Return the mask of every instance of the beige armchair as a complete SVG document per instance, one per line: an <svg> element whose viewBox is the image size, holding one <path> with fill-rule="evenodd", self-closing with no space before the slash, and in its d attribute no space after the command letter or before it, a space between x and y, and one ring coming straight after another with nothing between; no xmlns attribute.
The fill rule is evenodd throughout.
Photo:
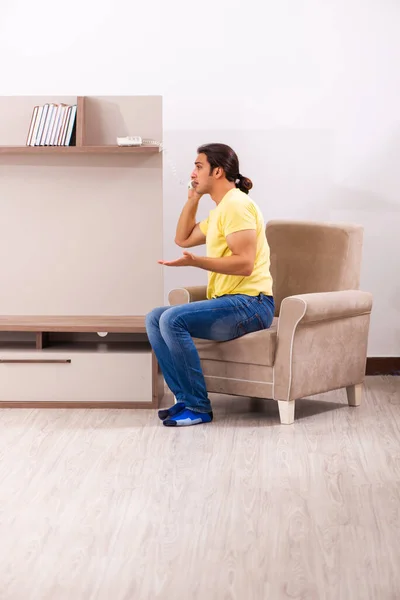
<svg viewBox="0 0 400 600"><path fill-rule="evenodd" d="M360 405L366 364L368 334L372 304L372 294L358 290L362 251L363 230L360 226L324 223L279 221L267 223L266 232L271 251L271 273L273 277L276 314L272 327L226 342L194 339L200 357L208 391L233 395L273 399L278 401L281 423L290 424L294 422L295 401L303 397L346 387L349 406ZM174 305L206 299L206 286L173 289L169 294L169 304Z"/></svg>

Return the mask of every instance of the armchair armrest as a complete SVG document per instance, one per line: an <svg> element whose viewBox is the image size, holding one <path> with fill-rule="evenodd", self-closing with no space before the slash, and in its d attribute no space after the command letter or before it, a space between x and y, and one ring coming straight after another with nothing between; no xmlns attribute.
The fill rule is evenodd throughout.
<svg viewBox="0 0 400 600"><path fill-rule="evenodd" d="M287 297L283 300L281 310L281 319L285 312L285 319L288 313L295 313L300 319L301 323L308 323L341 318L358 316L370 313L372 308L372 294L363 291L355 290L347 290L343 291L304 294Z"/></svg>
<svg viewBox="0 0 400 600"><path fill-rule="evenodd" d="M290 400L358 383L364 379L370 314L372 307L372 294L357 290L345 290L345 291L303 294L285 298L281 305L277 336L277 347L274 370L274 398L281 400Z"/></svg>
<svg viewBox="0 0 400 600"><path fill-rule="evenodd" d="M170 305L178 305L207 299L207 286L189 286L191 287L177 288L170 291L168 295L168 300Z"/></svg>

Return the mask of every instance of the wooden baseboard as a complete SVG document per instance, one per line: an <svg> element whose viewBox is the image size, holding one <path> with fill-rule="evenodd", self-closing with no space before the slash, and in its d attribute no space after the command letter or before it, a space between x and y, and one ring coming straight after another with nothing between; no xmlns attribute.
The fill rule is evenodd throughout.
<svg viewBox="0 0 400 600"><path fill-rule="evenodd" d="M400 375L400 357L368 357L366 367L366 375Z"/></svg>

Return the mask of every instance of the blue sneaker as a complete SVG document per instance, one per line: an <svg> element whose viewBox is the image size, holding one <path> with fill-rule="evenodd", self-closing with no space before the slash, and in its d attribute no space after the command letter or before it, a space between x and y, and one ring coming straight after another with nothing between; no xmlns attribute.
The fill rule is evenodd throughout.
<svg viewBox="0 0 400 600"><path fill-rule="evenodd" d="M185 406L184 402L176 402L171 408L167 409L162 409L158 411L158 415L161 420L163 421L168 417L172 417L176 415L180 412L185 408Z"/></svg>
<svg viewBox="0 0 400 600"><path fill-rule="evenodd" d="M210 423L213 419L213 415L212 411L205 413L201 413L195 412L187 408L185 408L173 416L170 416L163 421L163 425L170 427L181 426L189 426L204 423Z"/></svg>

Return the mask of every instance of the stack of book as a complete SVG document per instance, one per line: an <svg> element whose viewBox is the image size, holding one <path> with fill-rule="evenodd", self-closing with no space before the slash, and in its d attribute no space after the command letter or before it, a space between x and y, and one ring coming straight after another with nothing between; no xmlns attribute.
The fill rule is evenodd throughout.
<svg viewBox="0 0 400 600"><path fill-rule="evenodd" d="M77 105L70 106L63 104L56 104L50 103L42 106L36 106L34 107L26 143L27 146L66 146L75 145L76 133L76 117Z"/></svg>

